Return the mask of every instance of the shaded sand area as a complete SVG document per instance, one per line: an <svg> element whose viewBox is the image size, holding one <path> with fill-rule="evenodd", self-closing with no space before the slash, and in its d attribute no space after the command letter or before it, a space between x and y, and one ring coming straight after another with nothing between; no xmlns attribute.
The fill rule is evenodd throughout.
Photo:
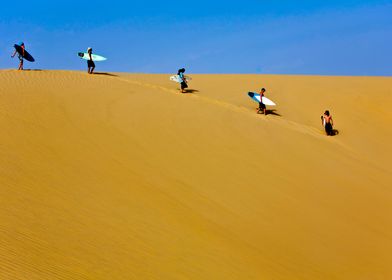
<svg viewBox="0 0 392 280"><path fill-rule="evenodd" d="M0 71L0 279L122 279L356 279L392 279L392 147L392 89L392 78L284 76L264 75L194 75L190 87L195 90L182 96L167 75L89 75L79 72L55 71L21 71ZM279 105L267 116L255 114L256 105L246 94L249 90L257 90L262 86L267 88L267 96ZM334 137L325 137L319 116L327 109L331 110L340 134Z"/></svg>

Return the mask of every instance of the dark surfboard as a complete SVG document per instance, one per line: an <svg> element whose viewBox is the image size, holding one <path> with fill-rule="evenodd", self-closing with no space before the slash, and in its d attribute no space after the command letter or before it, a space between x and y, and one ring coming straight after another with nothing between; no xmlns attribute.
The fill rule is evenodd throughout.
<svg viewBox="0 0 392 280"><path fill-rule="evenodd" d="M23 55L23 51L22 47L16 44L15 43L14 47L18 53L19 54L22 56L23 56L23 58L27 60L27 61L34 62L35 60L25 49L24 54L25 55Z"/></svg>

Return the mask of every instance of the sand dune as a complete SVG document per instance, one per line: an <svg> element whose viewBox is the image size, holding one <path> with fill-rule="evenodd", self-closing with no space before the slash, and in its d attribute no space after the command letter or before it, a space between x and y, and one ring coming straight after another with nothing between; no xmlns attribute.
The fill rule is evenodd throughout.
<svg viewBox="0 0 392 280"><path fill-rule="evenodd" d="M252 75L194 75L190 86L193 93L179 94L176 85L168 80L168 75L121 74L92 76L79 72L56 71L0 71L0 126L2 133L0 144L0 279L297 279L392 279L392 170L391 166L392 78ZM279 105L267 116L255 114L256 105L245 93L266 86L268 96ZM326 138L320 123L320 114L327 108L333 115L339 135Z"/></svg>

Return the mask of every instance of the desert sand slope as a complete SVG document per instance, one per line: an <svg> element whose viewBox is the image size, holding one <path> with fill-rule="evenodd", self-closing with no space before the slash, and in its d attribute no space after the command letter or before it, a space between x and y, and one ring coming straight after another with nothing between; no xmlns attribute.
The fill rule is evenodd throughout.
<svg viewBox="0 0 392 280"><path fill-rule="evenodd" d="M244 75L194 75L189 94L178 94L177 85L168 80L168 75L89 75L78 72L54 71L32 71L20 72L8 70L0 72L0 227L0 279L122 279L345 279L392 279L392 170L391 166L392 78ZM262 86L267 88L267 96L278 103L277 110L266 116L255 114L256 104L245 94L250 90L257 90ZM340 135L333 137L324 136L319 117L326 108L332 112Z"/></svg>

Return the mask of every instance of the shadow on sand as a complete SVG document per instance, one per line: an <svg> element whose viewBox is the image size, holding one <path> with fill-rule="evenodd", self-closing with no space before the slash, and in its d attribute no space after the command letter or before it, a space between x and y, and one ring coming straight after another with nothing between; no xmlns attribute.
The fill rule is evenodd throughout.
<svg viewBox="0 0 392 280"><path fill-rule="evenodd" d="M102 75L107 76L118 77L118 75L113 74L105 72L93 72L94 75Z"/></svg>
<svg viewBox="0 0 392 280"><path fill-rule="evenodd" d="M339 134L339 130L336 129L332 129L331 134L328 135L326 131L324 129L324 134L327 136L335 136Z"/></svg>
<svg viewBox="0 0 392 280"><path fill-rule="evenodd" d="M339 134L339 130L335 129L333 129L330 136L335 136Z"/></svg>
<svg viewBox="0 0 392 280"><path fill-rule="evenodd" d="M185 89L185 93L190 93L190 94L194 93L198 93L200 91L193 89Z"/></svg>
<svg viewBox="0 0 392 280"><path fill-rule="evenodd" d="M278 113L277 113L275 109L267 109L266 111L266 115L272 115L282 117L282 115Z"/></svg>

